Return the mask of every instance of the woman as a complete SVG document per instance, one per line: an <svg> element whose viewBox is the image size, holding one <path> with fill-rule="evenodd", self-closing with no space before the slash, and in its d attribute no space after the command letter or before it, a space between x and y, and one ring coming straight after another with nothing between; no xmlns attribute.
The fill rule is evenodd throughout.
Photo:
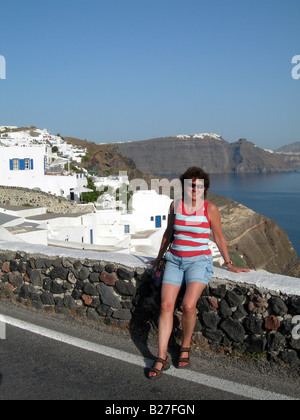
<svg viewBox="0 0 300 420"><path fill-rule="evenodd" d="M185 280L186 289L182 304L182 318L183 340L177 368L186 368L190 363L191 341L196 321L196 305L213 274L213 259L208 245L211 232L229 271L237 273L250 271L233 266L229 256L226 241L222 232L221 223L221 217L217 207L212 203L205 200L209 186L209 175L200 168L190 167L180 178L182 185L183 199L177 202L172 202L169 215L168 226L163 237L161 247L157 259L147 263L156 267L170 245L169 251L166 255L166 263L162 285L161 298L161 310L159 324L158 341L159 345L158 356L148 374L149 379L159 378L164 370L170 367L167 356L167 349L173 326L173 315L178 294Z"/></svg>

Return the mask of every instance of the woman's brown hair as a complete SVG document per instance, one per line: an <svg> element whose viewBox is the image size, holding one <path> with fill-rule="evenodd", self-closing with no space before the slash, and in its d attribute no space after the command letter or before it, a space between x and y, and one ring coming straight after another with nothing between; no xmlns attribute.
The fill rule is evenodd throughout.
<svg viewBox="0 0 300 420"><path fill-rule="evenodd" d="M208 190L210 186L210 177L208 173L207 173L202 169L198 167L189 167L186 172L179 177L180 180L182 185L182 192L184 196L184 181L190 179L188 180L192 180L199 179L204 180L204 187L205 189L204 194L204 198L206 198Z"/></svg>

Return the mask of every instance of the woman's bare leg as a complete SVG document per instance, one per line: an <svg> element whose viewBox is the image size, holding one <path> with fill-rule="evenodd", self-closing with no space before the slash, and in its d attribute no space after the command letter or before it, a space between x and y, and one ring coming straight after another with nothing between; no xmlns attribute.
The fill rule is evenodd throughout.
<svg viewBox="0 0 300 420"><path fill-rule="evenodd" d="M196 321L196 307L197 303L207 285L197 282L193 282L188 284L184 298L182 304L183 313L182 317L183 339L182 347L187 348L191 347L191 342L192 336L194 332ZM181 353L181 358L188 358L188 353ZM178 366L185 366L188 364L184 362L180 362Z"/></svg>
<svg viewBox="0 0 300 420"><path fill-rule="evenodd" d="M167 356L167 350L170 338L173 328L173 320L176 301L181 287L177 286L168 284L162 284L161 301L161 309L159 322L158 343L158 358L165 360ZM159 370L162 368L162 363L157 363L153 366ZM149 373L149 376L156 376L156 373Z"/></svg>

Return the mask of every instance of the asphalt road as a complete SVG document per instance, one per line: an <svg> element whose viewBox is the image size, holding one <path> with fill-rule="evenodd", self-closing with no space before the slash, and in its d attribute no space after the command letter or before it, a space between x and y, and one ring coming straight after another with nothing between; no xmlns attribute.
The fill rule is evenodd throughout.
<svg viewBox="0 0 300 420"><path fill-rule="evenodd" d="M271 366L267 363L259 361L245 361L222 356L217 356L210 353L202 354L198 350L193 351L192 368L179 371L172 366L159 380L148 380L145 373L152 363L151 359L156 353L156 338L147 343L140 342L136 336L133 341L129 334L121 331L103 326L96 327L90 323L72 320L66 317L45 315L35 311L0 301L0 321L1 325L0 354L0 400L102 400L108 403L102 405L102 410L114 411L122 409L117 406L134 405L141 411L129 413L133 418L142 413L142 404L146 411L150 403L153 410L177 410L179 405L184 411L189 403L199 409L199 401L207 400L284 399L300 399L299 380L299 373L281 366Z"/></svg>

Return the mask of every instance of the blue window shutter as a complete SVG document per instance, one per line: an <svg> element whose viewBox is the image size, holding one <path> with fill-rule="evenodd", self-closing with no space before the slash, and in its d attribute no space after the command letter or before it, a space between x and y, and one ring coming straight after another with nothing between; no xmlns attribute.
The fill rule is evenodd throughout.
<svg viewBox="0 0 300 420"><path fill-rule="evenodd" d="M33 170L34 169L33 160L32 158L31 160L31 170Z"/></svg>
<svg viewBox="0 0 300 420"><path fill-rule="evenodd" d="M24 159L20 159L19 162L19 169L21 170L25 170L25 160Z"/></svg>
<svg viewBox="0 0 300 420"><path fill-rule="evenodd" d="M9 163L10 165L10 170L13 170L13 159L10 159Z"/></svg>

